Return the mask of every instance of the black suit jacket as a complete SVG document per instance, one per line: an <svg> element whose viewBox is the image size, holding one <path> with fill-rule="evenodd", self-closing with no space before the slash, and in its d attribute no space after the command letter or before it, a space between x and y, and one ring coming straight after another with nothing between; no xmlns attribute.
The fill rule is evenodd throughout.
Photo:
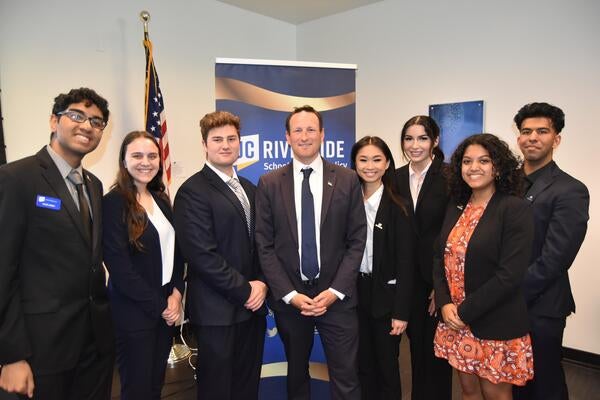
<svg viewBox="0 0 600 400"><path fill-rule="evenodd" d="M408 216L390 197L384 190L375 220L373 238L373 246L372 297L369 303L371 310L366 310L375 318L387 316L408 322L411 306L411 301L414 267L414 231ZM397 281L390 285L389 281ZM359 304L363 303L359 297Z"/></svg>
<svg viewBox="0 0 600 400"><path fill-rule="evenodd" d="M408 164L396 170L398 192L411 204L408 208L413 218L417 236L416 243L416 260L419 277L427 284L428 288L432 288L433 245L440 231L449 199L447 194L446 181L443 175L443 160L439 157L434 159L426 175L417 199L417 206L415 210L410 190L409 169Z"/></svg>
<svg viewBox="0 0 600 400"><path fill-rule="evenodd" d="M360 183L354 171L333 164L323 160L323 190L320 233L320 272L317 289L320 292L330 287L346 295L343 301L337 301L331 306L331 310L355 307L358 303L355 294L357 277L366 241L366 220ZM282 297L295 290L301 293L306 293L301 280L298 247L298 235L294 196L293 166L291 162L285 166L262 176L259 182L257 194L257 212L256 231L257 245L262 267L270 289L269 306L277 311L299 312L296 308L283 302Z"/></svg>
<svg viewBox="0 0 600 400"><path fill-rule="evenodd" d="M571 290L568 271L576 256L585 237L587 227L589 204L589 192L585 185L561 170L553 161L541 174L529 189L525 196L533 211L535 226L535 233L531 261L525 277L524 291L530 313L541 316L556 317L564 317L575 311L575 304Z"/></svg>
<svg viewBox="0 0 600 400"><path fill-rule="evenodd" d="M0 167L0 222L3 232L0 242L0 346L0 365L26 359L37 374L58 372L73 368L77 362L81 351L92 332L99 352L109 352L113 350L112 326L106 292L104 268L101 263L101 206L102 184L96 177L84 169L84 180L90 200L94 221L91 242L86 237L77 207L60 172L44 147L37 154ZM39 195L59 199L62 205L56 210L35 206Z"/></svg>
<svg viewBox="0 0 600 400"><path fill-rule="evenodd" d="M112 314L115 325L119 330L130 331L155 328L162 319L161 315L167 306L167 299L175 286L183 296L184 292L183 272L184 274L183 262L176 248L171 281L163 289L162 280L162 256L158 231L149 220L139 240L144 250L139 250L129 242L127 225L124 220L125 198L114 189L103 198L103 249L104 261L110 275L108 288ZM172 223L172 211L167 199L153 194L154 200L167 219Z"/></svg>
<svg viewBox="0 0 600 400"><path fill-rule="evenodd" d="M458 313L463 322L469 326L476 337L483 339L506 340L520 337L528 333L528 318L526 305L521 291L521 287L530 257L533 240L533 221L531 211L525 201L517 197L496 193L491 198L468 243L465 258L464 273L465 299L458 307ZM440 234L440 242L435 252L433 273L436 305L439 307L452 302L445 274L443 256L448 236L462 213L463 206L451 202L448 206L446 215Z"/></svg>
<svg viewBox="0 0 600 400"><path fill-rule="evenodd" d="M250 280L264 280L254 245L254 236L249 237L244 212L239 200L227 184L207 165L202 170L191 177L178 189L174 205L174 220L181 250L188 267L187 274L188 289L186 300L186 312L193 324L211 326L226 326L249 319L253 313L243 306L251 294ZM250 202L254 219L254 203L255 187L247 179L239 177L240 182ZM265 305L255 313L266 316L266 308Z"/></svg>

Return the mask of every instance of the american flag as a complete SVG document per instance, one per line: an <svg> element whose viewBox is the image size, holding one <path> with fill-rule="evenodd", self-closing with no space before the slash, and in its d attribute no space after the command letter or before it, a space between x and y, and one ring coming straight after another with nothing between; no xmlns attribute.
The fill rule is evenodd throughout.
<svg viewBox="0 0 600 400"><path fill-rule="evenodd" d="M145 93L145 121L146 131L154 135L158 142L161 150L161 158L163 162L163 179L167 192L171 182L171 168L169 144L168 140L167 131L166 115L164 109L164 100L159 86L159 82L152 54L152 44L147 37L144 41L144 45L146 52L146 70Z"/></svg>

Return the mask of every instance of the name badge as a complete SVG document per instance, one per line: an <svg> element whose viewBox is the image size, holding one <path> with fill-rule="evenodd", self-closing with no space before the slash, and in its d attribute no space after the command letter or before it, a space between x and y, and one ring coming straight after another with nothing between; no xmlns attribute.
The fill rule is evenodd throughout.
<svg viewBox="0 0 600 400"><path fill-rule="evenodd" d="M36 200L36 206L39 208L44 208L57 211L61 209L61 199L42 195L37 195Z"/></svg>

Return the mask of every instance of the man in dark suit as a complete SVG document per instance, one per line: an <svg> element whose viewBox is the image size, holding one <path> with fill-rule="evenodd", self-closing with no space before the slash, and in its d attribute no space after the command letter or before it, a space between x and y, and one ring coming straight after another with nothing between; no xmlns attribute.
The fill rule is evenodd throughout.
<svg viewBox="0 0 600 400"><path fill-rule="evenodd" d="M535 235L531 261L524 281L523 288L529 311L534 361L534 379L525 386L514 390L515 399L569 399L564 373L561 365L563 333L568 315L576 310L569 280L568 272L586 235L589 204L589 194L585 185L561 170L553 160L553 151L561 142L560 132L564 126L564 113L558 107L545 103L530 103L520 109L514 120L519 131L518 144L524 156L523 170L526 176L526 189L525 198L533 208L535 227Z"/></svg>
<svg viewBox="0 0 600 400"><path fill-rule="evenodd" d="M206 150L206 163L203 169L188 179L180 188L176 196L174 207L174 222L182 253L188 265L187 313L198 341L197 386L198 399L257 399L266 322L266 308L264 304L267 288L262 277L254 244L254 201L255 187L247 180L237 176L233 166L239 156L240 142L240 119L229 112L217 111L204 116L200 122L203 143Z"/></svg>
<svg viewBox="0 0 600 400"><path fill-rule="evenodd" d="M261 264L271 291L269 303L275 314L276 324L284 345L288 364L287 389L289 399L310 399L310 382L308 363L316 326L322 340L328 364L332 399L360 399L360 388L357 372L358 333L356 281L366 241L366 220L360 184L354 171L331 164L320 157L319 152L324 136L321 115L311 106L303 106L290 113L286 121L286 139L292 149L293 161L287 165L261 177L258 185L256 235Z"/></svg>
<svg viewBox="0 0 600 400"><path fill-rule="evenodd" d="M81 88L56 96L50 119L51 141L35 155L8 164L0 168L0 224L4 232L0 240L0 355L0 388L36 399L93 399L110 399L114 356L112 327L105 285L105 274L101 262L101 182L81 166L81 160L98 146L109 115L106 101L91 89Z"/></svg>

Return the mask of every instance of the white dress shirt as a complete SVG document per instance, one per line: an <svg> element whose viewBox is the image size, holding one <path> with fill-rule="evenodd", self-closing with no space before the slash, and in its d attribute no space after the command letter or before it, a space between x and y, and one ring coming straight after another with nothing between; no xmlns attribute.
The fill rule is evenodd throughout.
<svg viewBox="0 0 600 400"><path fill-rule="evenodd" d="M418 196L427 173L432 163L432 158L426 167L420 173L416 171L412 168L412 163L409 164L409 183L411 196L413 203L413 207L416 211Z"/></svg>
<svg viewBox="0 0 600 400"><path fill-rule="evenodd" d="M297 225L298 247L299 260L301 260L302 238L302 232L301 217L302 209L301 205L302 197L302 184L304 177L302 170L309 167L313 169L309 177L309 186L313 196L315 216L315 234L319 271L321 266L320 247L320 233L323 191L323 159L318 155L310 164L306 165L293 158L292 163L294 190L294 197ZM294 290L281 299L288 305L291 300L298 292ZM328 288L340 299L343 300L344 294L332 288ZM308 279L301 271L301 277L303 281ZM316 277L320 277L320 272Z"/></svg>
<svg viewBox="0 0 600 400"><path fill-rule="evenodd" d="M146 213L150 222L158 232L161 252L162 264L162 285L168 284L171 280L174 266L175 238L175 232L173 227L153 198L153 210L150 214L146 209Z"/></svg>
<svg viewBox="0 0 600 400"><path fill-rule="evenodd" d="M384 189L383 183L369 198L364 201L364 204L367 221L367 237L365 249L361 263L360 272L371 274L373 270L373 233L376 216L380 204Z"/></svg>

